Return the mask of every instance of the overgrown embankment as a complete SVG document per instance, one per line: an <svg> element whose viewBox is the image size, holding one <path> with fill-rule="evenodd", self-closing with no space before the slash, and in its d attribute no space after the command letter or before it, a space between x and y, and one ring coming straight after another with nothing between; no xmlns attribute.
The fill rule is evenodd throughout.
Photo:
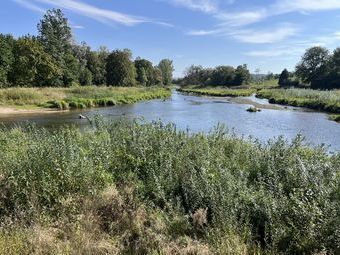
<svg viewBox="0 0 340 255"><path fill-rule="evenodd" d="M23 109L49 108L62 110L80 108L86 108L100 106L111 106L119 104L123 104L134 103L138 101L170 97L171 93L169 89L162 87L108 87L87 86L83 87L59 88L16 88L0 89L0 106Z"/></svg>
<svg viewBox="0 0 340 255"><path fill-rule="evenodd" d="M232 97L249 96L256 92L256 89L235 89L216 87L185 87L177 89L179 92L190 93L197 95L213 96L218 97Z"/></svg>
<svg viewBox="0 0 340 255"><path fill-rule="evenodd" d="M105 123L101 120L95 120L95 128L83 132L70 127L60 130L50 131L30 126L0 131L0 253L9 254L252 254L319 254L324 251L334 255L339 252L340 238L338 229L340 201L340 154L328 155L324 148L309 148L304 146L300 137L289 143L280 138L263 145L255 141L246 141L229 134L225 129L220 127L210 134L193 134L177 131L174 126L160 123L140 124L133 122L119 122Z"/></svg>
<svg viewBox="0 0 340 255"><path fill-rule="evenodd" d="M263 98L268 98L270 103L274 103L294 106L303 107L326 112L340 114L340 90L323 91L307 89L265 89L257 92L257 96Z"/></svg>

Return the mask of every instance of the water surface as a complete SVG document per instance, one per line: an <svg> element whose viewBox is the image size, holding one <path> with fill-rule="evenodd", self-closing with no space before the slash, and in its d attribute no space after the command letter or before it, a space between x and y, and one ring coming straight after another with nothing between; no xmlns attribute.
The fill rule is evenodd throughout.
<svg viewBox="0 0 340 255"><path fill-rule="evenodd" d="M7 117L0 117L0 121L6 125L14 125L24 123L28 121L33 122L40 126L51 127L59 127L66 124L73 124L79 126L85 126L90 124L87 119L79 119L79 113L90 117L98 114L103 116L108 119L143 117L146 121L159 120L175 123L178 128L185 129L189 129L193 132L197 132L201 131L208 132L219 123L224 123L238 135L247 137L250 136L257 138L263 141L283 135L290 140L298 134L305 136L308 144L313 145L323 144L328 145L332 151L340 151L340 124L329 120L327 114L318 112L307 111L302 108L290 107L286 109L279 107L281 109L264 109L260 112L254 113L250 113L245 110L251 105L236 103L226 98L201 97L190 95L185 95L174 91L170 100L156 100L141 102L131 105L125 105L103 108L96 108L79 111L60 112L41 114L29 114L15 115ZM268 104L268 100L258 99L252 97L247 98L262 104Z"/></svg>

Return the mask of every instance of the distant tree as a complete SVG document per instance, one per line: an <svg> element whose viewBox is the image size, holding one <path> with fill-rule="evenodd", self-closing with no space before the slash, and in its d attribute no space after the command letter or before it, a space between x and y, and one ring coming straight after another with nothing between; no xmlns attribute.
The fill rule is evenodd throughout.
<svg viewBox="0 0 340 255"><path fill-rule="evenodd" d="M197 65L192 65L186 69L184 73L184 77L183 82L187 85L202 85L204 82L203 73L204 69L201 65L195 66Z"/></svg>
<svg viewBox="0 0 340 255"><path fill-rule="evenodd" d="M332 55L328 64L328 72L329 70L328 76L326 80L323 85L324 85L323 88L328 89L340 89L340 48L336 48L338 49L335 49Z"/></svg>
<svg viewBox="0 0 340 255"><path fill-rule="evenodd" d="M113 86L131 86L135 85L136 81L136 72L134 64L131 60L132 54L130 50L127 49L123 50L116 50L111 53L108 57L106 66L107 76L107 84Z"/></svg>
<svg viewBox="0 0 340 255"><path fill-rule="evenodd" d="M235 76L233 84L236 85L240 85L248 83L250 80L251 76L246 64L242 65L240 65L236 68L235 72Z"/></svg>
<svg viewBox="0 0 340 255"><path fill-rule="evenodd" d="M59 69L57 64L53 58L48 54L44 50L43 46L34 38L29 36L25 36L17 40L14 47L14 59L13 68L11 72L10 76L12 83L18 86L51 86L56 78L60 75L61 70Z"/></svg>
<svg viewBox="0 0 340 255"><path fill-rule="evenodd" d="M167 86L172 84L171 83L173 78L173 72L174 70L173 63L171 60L167 59L162 59L158 65L158 67L162 74L163 84Z"/></svg>
<svg viewBox="0 0 340 255"><path fill-rule="evenodd" d="M135 64L136 72L137 76L136 79L138 83L144 86L149 86L154 85L153 76L153 72L154 72L152 63L149 61L145 59L143 59L137 58L134 63Z"/></svg>
<svg viewBox="0 0 340 255"><path fill-rule="evenodd" d="M283 87L288 85L289 77L289 73L287 69L284 69L281 73L279 77L279 79L278 84Z"/></svg>
<svg viewBox="0 0 340 255"><path fill-rule="evenodd" d="M63 72L63 76L67 75L67 67L65 66L66 58L69 58L68 53L69 55L71 50L72 36L71 29L66 18L60 9L53 9L47 11L42 20L38 24L39 38L47 53L51 55L56 61ZM67 80L69 77L60 77L61 80Z"/></svg>
<svg viewBox="0 0 340 255"><path fill-rule="evenodd" d="M301 61L296 67L296 76L306 83L311 84L312 87L317 88L320 81L324 80L327 75L328 62L330 58L329 52L326 48L317 46L318 47L313 47L308 49L303 56Z"/></svg>
<svg viewBox="0 0 340 255"><path fill-rule="evenodd" d="M159 86L163 85L163 79L161 70L157 67L159 66L154 66L153 71L153 79L152 77L153 83L154 85Z"/></svg>
<svg viewBox="0 0 340 255"><path fill-rule="evenodd" d="M270 80L274 79L275 76L274 75L272 72L268 72L266 76L265 77L266 80Z"/></svg>
<svg viewBox="0 0 340 255"><path fill-rule="evenodd" d="M212 84L216 86L230 86L234 84L235 76L235 70L233 67L229 66L218 66L213 70L212 79Z"/></svg>
<svg viewBox="0 0 340 255"><path fill-rule="evenodd" d="M9 85L9 83L8 76L12 68L12 66L14 61L14 57L13 50L15 41L12 35L8 35L0 34L0 87L4 87Z"/></svg>

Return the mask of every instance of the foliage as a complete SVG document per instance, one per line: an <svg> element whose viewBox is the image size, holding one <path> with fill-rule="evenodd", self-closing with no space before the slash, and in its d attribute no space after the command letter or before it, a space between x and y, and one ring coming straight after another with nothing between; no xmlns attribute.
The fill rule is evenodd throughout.
<svg viewBox="0 0 340 255"><path fill-rule="evenodd" d="M257 92L258 97L268 98L271 103L285 104L295 106L305 107L317 110L320 110L332 113L340 113L340 90L326 91L319 91L308 89L266 89Z"/></svg>
<svg viewBox="0 0 340 255"><path fill-rule="evenodd" d="M136 81L136 72L134 64L131 60L132 54L130 50L126 49L124 50L116 50L109 54L106 65L107 79L107 84L113 86L131 86L135 85Z"/></svg>
<svg viewBox="0 0 340 255"><path fill-rule="evenodd" d="M184 78L181 80L180 85L186 86L190 85L213 86L237 86L245 84L250 82L250 74L248 68L247 70L247 65L240 65L235 69L230 66L219 66L213 69L209 68L203 68L202 66L198 66L192 65L186 70Z"/></svg>
<svg viewBox="0 0 340 255"><path fill-rule="evenodd" d="M6 87L9 83L9 74L12 68L12 65L14 61L13 46L14 48L14 40L13 36L0 34L0 87Z"/></svg>
<svg viewBox="0 0 340 255"><path fill-rule="evenodd" d="M166 86L167 86L171 85L173 77L173 72L174 70L173 63L171 60L167 59L164 59L160 61L158 65L158 69L160 70L162 77L162 83Z"/></svg>
<svg viewBox="0 0 340 255"><path fill-rule="evenodd" d="M14 51L14 60L12 69L10 75L10 79L13 83L23 87L36 86L40 87L47 86L52 83L60 73L60 69L59 69L57 64L50 55L45 52L41 44L36 39L32 37L27 36L18 39L15 43L13 53Z"/></svg>
<svg viewBox="0 0 340 255"><path fill-rule="evenodd" d="M284 69L280 75L278 83L281 87L283 87L287 85L289 78L289 73L287 69Z"/></svg>
<svg viewBox="0 0 340 255"><path fill-rule="evenodd" d="M145 59L143 59L137 58L134 62L136 70L136 75L137 73L136 79L138 83L144 86L151 86L155 84L154 77L154 68L151 62Z"/></svg>
<svg viewBox="0 0 340 255"><path fill-rule="evenodd" d="M32 243L33 249L44 249L40 253L54 252L58 245L76 253L88 253L91 246L95 253L116 247L120 254L222 254L229 249L230 254L261 254L315 254L323 252L334 255L339 252L340 238L338 230L339 215L340 158L338 153L328 154L323 147L311 148L304 146L302 137L298 137L288 144L282 137L264 144L252 140L246 141L236 137L220 127L208 135L177 131L176 127L158 122L150 124L126 121L107 123L99 119L95 121L95 128L82 131L72 128L50 131L29 126L0 131L0 187L1 191L0 204L1 230L9 232L16 221L19 229L33 232L25 235L29 242L21 242L20 234L12 234L14 240L19 239L16 250L21 248L20 244ZM189 243L196 244L196 253L175 253L178 249L186 247ZM40 236L34 230L43 222L46 227ZM5 235L0 235L0 250L3 239ZM11 243L11 235L7 235L7 243ZM165 253L169 247L176 248Z"/></svg>
<svg viewBox="0 0 340 255"><path fill-rule="evenodd" d="M329 54L329 51L325 48L317 46L306 50L305 54L304 54L300 63L296 67L296 73L297 77L301 79L304 83L310 84L311 88L316 89L325 89L340 88L339 82L340 78L338 70L340 63L338 59L340 55L340 50L336 49L333 54Z"/></svg>
<svg viewBox="0 0 340 255"><path fill-rule="evenodd" d="M38 37L25 36L15 40L12 35L6 35L0 34L0 87L12 87L16 86L25 87L39 87L43 86L56 87L70 87L76 85L86 86L91 85L134 86L136 83L136 72L132 58L132 54L129 49L110 51L102 45L96 52L84 42L77 44L72 36L72 31L67 19L60 9L52 9L47 11L38 25ZM166 59L161 61L158 67L154 67L150 61L137 59L138 83L144 86L151 86L167 84L171 83L173 70L172 61Z"/></svg>

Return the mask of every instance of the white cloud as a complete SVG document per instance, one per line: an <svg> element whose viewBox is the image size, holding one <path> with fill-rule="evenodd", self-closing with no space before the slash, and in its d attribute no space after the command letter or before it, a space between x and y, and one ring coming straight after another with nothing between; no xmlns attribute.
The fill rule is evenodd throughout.
<svg viewBox="0 0 340 255"><path fill-rule="evenodd" d="M214 13L218 11L218 4L217 0L167 0L175 5L182 6L188 9L201 11L207 13Z"/></svg>
<svg viewBox="0 0 340 255"><path fill-rule="evenodd" d="M106 24L117 23L128 26L132 26L143 23L151 23L166 26L170 27L174 26L165 22L158 21L144 17L131 15L114 11L107 9L100 8L77 0L60 0L56 1L52 0L12 0L15 2L27 8L37 11L42 12L46 11L35 4L35 3L46 4L65 9L72 11L76 13L90 18Z"/></svg>
<svg viewBox="0 0 340 255"><path fill-rule="evenodd" d="M222 32L219 30L193 30L188 32L187 31L187 35L199 36L212 35L216 34L220 34Z"/></svg>
<svg viewBox="0 0 340 255"><path fill-rule="evenodd" d="M267 17L267 12L264 8L260 10L254 11L250 11L234 13L221 12L215 15L215 17L221 21L221 25L238 26L243 26L261 21Z"/></svg>
<svg viewBox="0 0 340 255"><path fill-rule="evenodd" d="M277 30L238 30L230 33L231 36L236 39L242 42L258 44L271 43L273 43L281 41L287 38L296 34L298 30L298 28L290 24L285 24L275 29Z"/></svg>
<svg viewBox="0 0 340 255"><path fill-rule="evenodd" d="M25 0L12 0L15 2L19 4L24 7L37 12L44 13L45 11L45 10L34 4Z"/></svg>
<svg viewBox="0 0 340 255"><path fill-rule="evenodd" d="M57 7L67 9L77 13L102 22L106 23L111 21L125 25L132 26L141 23L149 22L151 21L143 17L139 17L126 14L106 9L99 8L79 1L71 0L60 0L56 1L52 0L36 0L43 3L50 4Z"/></svg>

